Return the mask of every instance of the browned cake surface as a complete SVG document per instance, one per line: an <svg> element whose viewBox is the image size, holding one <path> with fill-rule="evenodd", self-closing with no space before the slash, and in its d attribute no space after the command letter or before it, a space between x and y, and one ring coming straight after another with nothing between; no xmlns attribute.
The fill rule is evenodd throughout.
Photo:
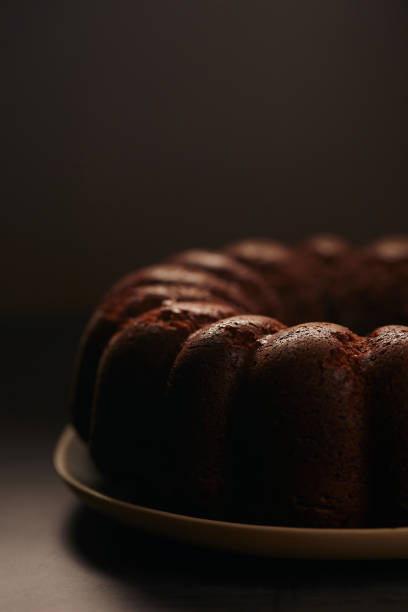
<svg viewBox="0 0 408 612"><path fill-rule="evenodd" d="M367 460L368 424L363 391L364 383L359 364L362 341L345 328L332 324L312 324L308 323L287 329L263 339L249 371L247 396L252 401L242 403L244 412L241 416L242 432L248 448L248 464L242 466L245 477L244 491L249 486L251 498L251 514L255 512L258 521L279 524L326 526L351 526L360 524L367 510Z"/></svg>
<svg viewBox="0 0 408 612"><path fill-rule="evenodd" d="M297 251L278 242L266 239L248 239L226 247L226 252L261 273L267 281L269 285L275 289L282 304L283 315L282 320L285 324L292 325L303 320L319 320L324 319L324 309L319 297L319 291L315 281L315 275L309 261L304 256L298 256Z"/></svg>
<svg viewBox="0 0 408 612"><path fill-rule="evenodd" d="M187 266L189 268L209 272L227 281L240 286L245 293L246 297L254 303L251 312L266 314L270 316L281 317L283 313L276 293L270 285L260 273L235 259L227 254L211 251L195 249L183 252L172 256L169 261Z"/></svg>
<svg viewBox="0 0 408 612"><path fill-rule="evenodd" d="M408 324L408 238L404 236L400 237L396 236L380 240L361 249L351 251L338 268L338 277L336 283L335 297L338 301L338 317L348 326L364 334L368 334L376 327L387 324Z"/></svg>
<svg viewBox="0 0 408 612"><path fill-rule="evenodd" d="M367 390L367 403L370 408L372 422L370 446L371 486L371 523L375 525L406 525L408 514L408 326L384 326L374 331L368 339L363 363L365 371Z"/></svg>
<svg viewBox="0 0 408 612"><path fill-rule="evenodd" d="M245 377L245 371L256 347L258 339L266 334L274 333L283 327L278 321L266 317L242 315L222 320L207 326L192 334L184 344L174 363L167 384L166 399L169 417L168 428L167 460L168 471L166 483L169 488L168 498L175 500L178 505L208 516L226 516L228 497L231 493L230 444L232 410L239 397Z"/></svg>
<svg viewBox="0 0 408 612"><path fill-rule="evenodd" d="M181 284L203 288L207 288L212 294L249 312L255 307L253 300L246 297L244 292L238 283L230 283L220 278L213 274L203 270L194 270L180 264L161 264L145 268L134 273L130 273L118 282L110 291L107 296L127 290L136 286L151 285L168 285Z"/></svg>
<svg viewBox="0 0 408 612"><path fill-rule="evenodd" d="M205 324L235 314L235 309L228 305L196 302L181 302L169 304L143 314L135 319L131 319L125 327L111 339L99 365L96 388L95 409L91 421L91 452L98 464L111 473L126 474L154 469L160 448L160 425L163 409L162 398L169 371L182 344L191 333Z"/></svg>
<svg viewBox="0 0 408 612"><path fill-rule="evenodd" d="M176 302L183 301L207 303L223 303L222 299L212 294L210 290L203 287L177 284L171 285L148 285L127 287L117 293L113 293L106 298L92 316L84 332L78 349L72 395L72 410L74 423L84 439L88 440L90 419L97 368L103 352L112 336L130 319L156 308L167 302Z"/></svg>

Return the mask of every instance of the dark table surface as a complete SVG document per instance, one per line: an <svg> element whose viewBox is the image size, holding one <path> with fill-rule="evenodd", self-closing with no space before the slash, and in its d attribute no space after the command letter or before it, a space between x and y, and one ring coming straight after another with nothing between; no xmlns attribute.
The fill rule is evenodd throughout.
<svg viewBox="0 0 408 612"><path fill-rule="evenodd" d="M408 561L374 562L307 562L260 559L202 550L153 538L116 524L84 508L59 481L52 468L52 453L57 436L67 419L67 406L73 354L84 319L80 317L61 317L5 318L2 323L3 359L2 375L0 467L1 497L0 520L0 610L6 612L103 612L108 610L146 612L170 610L283 611L408 610Z"/></svg>

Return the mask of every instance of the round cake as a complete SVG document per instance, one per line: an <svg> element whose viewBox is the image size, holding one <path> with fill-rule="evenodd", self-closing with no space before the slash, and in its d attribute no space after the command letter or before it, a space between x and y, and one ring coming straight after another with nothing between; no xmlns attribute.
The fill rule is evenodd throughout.
<svg viewBox="0 0 408 612"><path fill-rule="evenodd" d="M269 239L246 239L216 251L194 249L173 255L163 262L128 274L105 295L83 332L75 364L71 422L90 449L91 456L108 480L139 504L204 518L262 524L310 527L360 527L408 525L408 326L408 236L389 237L356 249L337 236L314 236L293 248Z"/></svg>

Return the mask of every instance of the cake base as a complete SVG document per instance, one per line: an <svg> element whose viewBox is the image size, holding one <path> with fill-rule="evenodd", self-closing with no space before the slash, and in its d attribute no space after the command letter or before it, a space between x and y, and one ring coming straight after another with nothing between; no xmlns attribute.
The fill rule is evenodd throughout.
<svg viewBox="0 0 408 612"><path fill-rule="evenodd" d="M57 473L60 477L86 505L124 524L163 537L198 546L249 555L279 558L350 560L363 559L399 559L408 558L408 527L365 529L325 529L281 527L222 522L175 514L151 508L143 507L109 495L109 488L103 476L94 465L87 449L72 426L67 426L61 434L54 453L54 465Z"/></svg>

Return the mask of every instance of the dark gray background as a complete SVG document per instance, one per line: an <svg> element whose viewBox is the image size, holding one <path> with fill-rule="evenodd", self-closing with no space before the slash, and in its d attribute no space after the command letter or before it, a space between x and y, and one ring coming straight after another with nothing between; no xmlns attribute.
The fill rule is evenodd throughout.
<svg viewBox="0 0 408 612"><path fill-rule="evenodd" d="M344 610L406 611L408 606L408 562L322 563L265 561L191 549L138 534L82 509L53 473L51 458L57 435L66 421L73 354L88 312L106 286L124 271L156 260L174 250L196 245L215 246L250 233L294 241L313 231L337 231L359 243L385 232L408 231L407 191L408 5L405 0L276 0L106 0L36 1L0 2L1 43L7 59L0 80L2 109L0 256L2 279L0 330L3 362L0 371L0 542L0 609L5 612L142 611L187 610L287 611Z"/></svg>
<svg viewBox="0 0 408 612"><path fill-rule="evenodd" d="M173 250L196 245L215 246L247 234L264 235L292 241L314 231L337 231L356 241L408 228L406 159L408 128L407 109L408 5L405 1L239 0L59 1L9 3L4 40L8 55L3 92L5 128L3 168L6 172L0 230L0 260L5 264L3 310L51 312L89 309L108 284L128 269L154 261Z"/></svg>

